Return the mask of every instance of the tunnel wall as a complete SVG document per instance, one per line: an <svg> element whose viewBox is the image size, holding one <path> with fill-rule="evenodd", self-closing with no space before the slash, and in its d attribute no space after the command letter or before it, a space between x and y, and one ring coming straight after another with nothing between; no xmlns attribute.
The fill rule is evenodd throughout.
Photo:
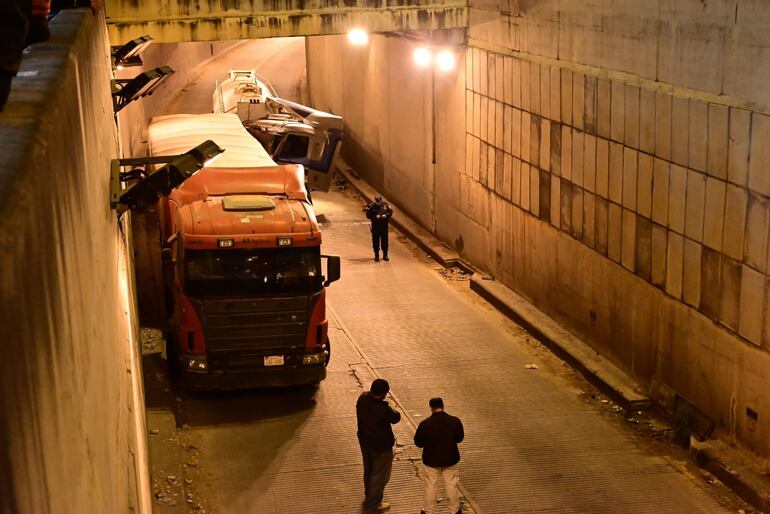
<svg viewBox="0 0 770 514"><path fill-rule="evenodd" d="M455 226L459 222L456 207L458 200L458 181L464 165L464 83L462 71L444 74L417 69L412 64L412 43L399 37L371 36L368 47L350 47L344 37L321 36L308 38L307 54L310 101L313 107L338 114L344 118L345 130L342 153L347 162L363 177L425 226L435 229L437 223ZM435 85L435 110L433 103L432 85ZM448 196L452 199L452 205L445 203Z"/></svg>
<svg viewBox="0 0 770 514"><path fill-rule="evenodd" d="M333 85L309 57L310 98L347 117L346 152L357 171L470 260L532 301L631 374L666 408L690 404L714 421L728 440L770 458L770 327L769 305L770 163L770 37L766 30L770 14L761 0L619 2L581 1L542 2L521 0L508 2L471 1L469 37L460 89L437 90L437 113L462 108L463 114L445 115L446 131L438 140L435 189L425 179L425 159L376 150L425 136L421 113L425 94L418 81L402 76L383 92L376 77L393 73L395 59L407 60L408 47L391 45L379 61L372 49L367 57L355 57L343 40L311 38L309 53L335 60ZM412 109L392 117L377 117L376 99L393 110ZM419 200L434 197L437 207L431 220Z"/></svg>
<svg viewBox="0 0 770 514"><path fill-rule="evenodd" d="M104 16L93 16L88 9L62 11L51 23L52 40L31 47L14 82L8 104L0 115L0 288L1 366L0 370L0 512L26 514L150 512L142 384L136 333L127 215L120 222L109 206L109 161L118 155L118 140L112 113L109 51Z"/></svg>
<svg viewBox="0 0 770 514"><path fill-rule="evenodd" d="M152 44L140 55L144 66L126 68L119 73L121 78L131 78L142 72L162 66L170 66L175 72L149 96L133 102L123 109L120 114L121 139L124 156L142 156L147 154L146 132L150 117L166 114L171 110L171 104L178 99L179 92L193 82L202 69L212 60L238 45L241 41L222 41L220 42L191 42L179 44L171 43Z"/></svg>

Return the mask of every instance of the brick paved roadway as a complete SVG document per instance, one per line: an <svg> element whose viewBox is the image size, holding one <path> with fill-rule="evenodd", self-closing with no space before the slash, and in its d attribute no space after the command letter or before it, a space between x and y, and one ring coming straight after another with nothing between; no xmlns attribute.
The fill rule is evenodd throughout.
<svg viewBox="0 0 770 514"><path fill-rule="evenodd" d="M482 513L554 512L563 513L699 513L723 511L701 485L675 471L664 459L645 453L596 410L584 404L568 383L541 367L537 372L523 368L533 358L520 331L512 330L476 300L444 282L428 263L415 258L410 248L391 238L393 261L372 263L368 228L358 204L346 195L314 194L317 210L331 222L324 229L324 250L343 257L343 279L330 287L330 305L340 322L332 321L333 355L328 377L314 395L306 390L191 395L176 391L178 399L168 398L193 452L184 451L185 458L195 457L185 469L193 504L200 502L209 514L345 514L358 512L362 494L360 457L355 436L354 400L375 372L390 380L395 396L415 423L425 416L427 398L439 394L444 397L449 411L462 417L467 433L461 466L462 484ZM255 66L254 56L268 51L280 42L262 41L245 44L212 64L170 107L171 112L209 112L212 78L229 69ZM393 504L392 514L418 514L422 487L415 475L414 457L420 454L410 445L412 425L405 421L396 427L401 445L386 496ZM285 71L286 62L274 58L264 64ZM140 298L146 309L158 308L151 302ZM147 381L150 388L164 381ZM185 501L176 510L186 511Z"/></svg>
<svg viewBox="0 0 770 514"><path fill-rule="evenodd" d="M523 341L526 334L503 321L469 293L446 283L434 270L435 265L417 257L391 233L391 263L371 261L368 226L363 222L360 206L344 194L315 194L317 209L329 222L324 228L324 251L343 256L343 279L329 288L333 355L328 377L314 395L306 389L189 395L177 391L177 422L188 426L184 436L196 449L197 462L184 473L194 481L187 491L212 514L352 514L359 512L362 493L360 457L356 441L354 404L362 383L368 385L375 373L389 379L397 402L411 419L397 425L398 452L386 498L393 503L392 514L417 514L421 506L421 485L415 473L419 451L411 445L413 425L427 414L426 400L433 395L443 395L449 411L463 418L468 436L462 446L461 481L474 506L482 513L694 513L727 512L708 492L705 485L677 472L666 460L639 449L623 431L578 396L578 391L542 362L538 371L523 368L533 357L533 350Z"/></svg>
<svg viewBox="0 0 770 514"><path fill-rule="evenodd" d="M432 395L443 395L448 411L464 419L467 436L462 448L461 481L473 501L483 513L542 512L690 513L727 511L700 484L676 471L666 460L639 449L625 433L584 401L560 378L544 370L532 371L523 366L532 359L521 333L514 333L467 294L449 285L391 233L391 262L373 263L367 224L362 224L360 206L339 194L316 195L317 210L325 214L330 223L324 229L324 251L343 256L343 279L330 289L330 303L350 336L378 374L388 379L399 402L417 423L425 413L425 404Z"/></svg>

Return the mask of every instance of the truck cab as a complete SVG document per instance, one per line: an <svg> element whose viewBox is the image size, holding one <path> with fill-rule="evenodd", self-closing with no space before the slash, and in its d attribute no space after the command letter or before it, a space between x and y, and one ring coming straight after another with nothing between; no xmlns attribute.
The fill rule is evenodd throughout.
<svg viewBox="0 0 770 514"><path fill-rule="evenodd" d="M322 236L312 208L308 202L300 166L278 166L274 168L201 170L168 197L165 208L167 245L163 253L173 312L168 357L180 372L183 385L193 389L291 385L317 383L324 378L330 354L325 301L325 287L340 277L339 257L321 255ZM231 194L227 191L244 191L255 181L263 185L255 192ZM209 187L211 178L217 181L214 188Z"/></svg>

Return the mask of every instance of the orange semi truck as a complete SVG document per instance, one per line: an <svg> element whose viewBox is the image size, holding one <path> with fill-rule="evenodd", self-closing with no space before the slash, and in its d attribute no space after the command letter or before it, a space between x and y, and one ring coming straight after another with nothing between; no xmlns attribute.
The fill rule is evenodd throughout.
<svg viewBox="0 0 770 514"><path fill-rule="evenodd" d="M223 389L319 383L325 376L330 354L324 288L340 277L340 257L321 255L322 236L304 182L304 171L302 165L276 165L261 145L246 130L234 114L166 115L152 120L149 129L149 144L152 155L179 154L209 138L226 151L159 201L159 215L166 302L172 317L167 342L167 359L185 387L192 389ZM326 277L322 271L322 261L326 261Z"/></svg>

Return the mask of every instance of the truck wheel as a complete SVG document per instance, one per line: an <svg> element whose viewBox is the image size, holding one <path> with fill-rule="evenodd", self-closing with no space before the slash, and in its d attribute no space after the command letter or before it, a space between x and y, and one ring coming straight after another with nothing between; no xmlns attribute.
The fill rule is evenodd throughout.
<svg viewBox="0 0 770 514"><path fill-rule="evenodd" d="M327 356L324 365L328 366L331 356L331 351L330 340L327 336L326 346Z"/></svg>

